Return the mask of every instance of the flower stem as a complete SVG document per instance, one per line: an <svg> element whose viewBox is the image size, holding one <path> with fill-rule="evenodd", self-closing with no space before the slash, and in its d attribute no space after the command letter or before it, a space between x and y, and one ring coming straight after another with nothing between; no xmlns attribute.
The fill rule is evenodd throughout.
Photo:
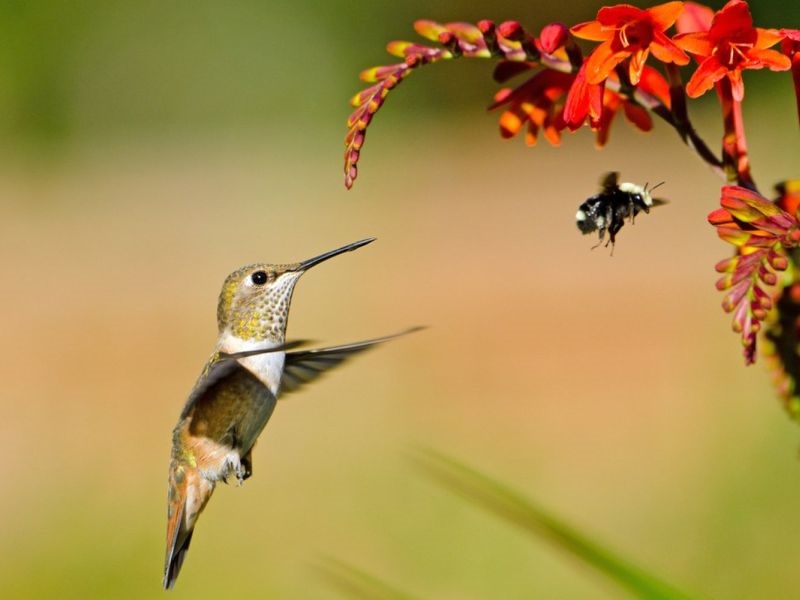
<svg viewBox="0 0 800 600"><path fill-rule="evenodd" d="M662 118L674 128L686 145L696 152L704 162L708 164L722 179L726 179L723 161L713 153L709 147L696 131L689 117L684 85L678 66L668 62L665 66L670 88L671 109L669 109L661 104L656 108L650 108L653 112Z"/></svg>
<svg viewBox="0 0 800 600"><path fill-rule="evenodd" d="M610 79L606 80L606 87L616 92L624 93L630 96L638 103L658 116L676 130L682 141L700 157L722 180L728 180L724 163L709 147L696 131L689 117L684 87L678 66L668 62L666 67L670 88L671 108L665 106L660 99L635 87L631 95L624 84L619 82L626 80L626 76L617 81ZM548 68L567 73L575 72L572 66L569 62L552 59L544 55L541 62Z"/></svg>
<svg viewBox="0 0 800 600"><path fill-rule="evenodd" d="M750 172L750 165L742 115L741 102L733 99L730 81L725 77L717 83L716 88L723 114L724 132L722 142L722 152L725 171L729 182L734 182L743 187L756 191L758 190Z"/></svg>

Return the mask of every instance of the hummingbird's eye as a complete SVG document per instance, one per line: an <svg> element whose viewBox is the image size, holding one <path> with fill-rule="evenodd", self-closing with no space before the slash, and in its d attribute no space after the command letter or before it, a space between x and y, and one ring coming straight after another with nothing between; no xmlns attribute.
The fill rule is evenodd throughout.
<svg viewBox="0 0 800 600"><path fill-rule="evenodd" d="M257 271L251 275L252 282L256 285L263 285L267 282L268 278L266 271Z"/></svg>

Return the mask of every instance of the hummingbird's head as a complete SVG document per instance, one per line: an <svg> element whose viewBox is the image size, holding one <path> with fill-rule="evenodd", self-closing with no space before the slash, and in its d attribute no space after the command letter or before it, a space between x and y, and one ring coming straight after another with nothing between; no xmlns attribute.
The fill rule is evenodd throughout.
<svg viewBox="0 0 800 600"><path fill-rule="evenodd" d="M220 294L217 313L219 333L228 333L243 340L260 341L264 340L279 343L284 342L290 304L294 287L301 275L314 266L334 256L363 246L374 241L375 237L353 243L304 261L288 264L272 264L262 263L245 266L233 272L226 278Z"/></svg>

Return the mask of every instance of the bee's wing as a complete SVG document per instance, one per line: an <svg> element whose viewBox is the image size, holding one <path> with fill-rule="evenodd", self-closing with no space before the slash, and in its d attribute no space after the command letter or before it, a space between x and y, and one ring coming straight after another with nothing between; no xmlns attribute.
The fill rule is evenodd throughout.
<svg viewBox="0 0 800 600"><path fill-rule="evenodd" d="M332 347L300 351L288 352L286 356L283 375L280 390L281 394L293 392L304 385L313 381L326 371L337 366L349 358L374 346L420 329L420 326L400 333L379 338Z"/></svg>
<svg viewBox="0 0 800 600"><path fill-rule="evenodd" d="M614 190L618 187L619 177L619 172L612 172L607 173L601 178L600 183L601 188L605 191Z"/></svg>

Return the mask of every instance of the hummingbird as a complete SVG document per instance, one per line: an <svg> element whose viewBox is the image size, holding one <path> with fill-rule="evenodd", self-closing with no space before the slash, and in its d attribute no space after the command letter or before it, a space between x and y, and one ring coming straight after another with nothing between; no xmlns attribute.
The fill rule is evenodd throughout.
<svg viewBox="0 0 800 600"><path fill-rule="evenodd" d="M327 348L299 350L308 340L286 341L285 335L293 290L300 277L311 268L337 255L357 249L371 243L376 238L367 238L300 262L289 264L254 264L243 267L228 275L222 287L217 307L218 337L213 353L191 391L174 429L169 470L166 553L163 584L165 590L173 587L185 558L198 517L208 502L218 482L226 483L231 476L240 484L252 475L252 448L272 414L279 396L294 391L350 357L371 347L409 332Z"/></svg>

